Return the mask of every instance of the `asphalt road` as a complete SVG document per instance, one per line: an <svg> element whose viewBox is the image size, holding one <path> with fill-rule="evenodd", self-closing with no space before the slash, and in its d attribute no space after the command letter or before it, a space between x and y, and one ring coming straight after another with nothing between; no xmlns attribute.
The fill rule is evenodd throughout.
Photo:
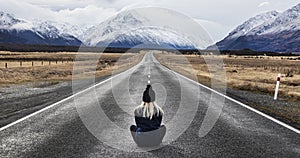
<svg viewBox="0 0 300 158"><path fill-rule="evenodd" d="M199 130L207 111L212 92L170 71L158 64L151 53L147 53L141 63L126 72L122 73L110 80L106 80L100 84L58 104L46 110L5 129L0 132L0 157L131 157L230 157L300 157L300 135L226 98L222 112L216 123L210 132L203 137L199 137ZM163 121L167 128L167 134L161 147L154 150L138 148L133 141L128 130L129 126L134 123L133 110L141 101L142 93L149 79L157 94L157 101L162 107L165 113Z"/></svg>

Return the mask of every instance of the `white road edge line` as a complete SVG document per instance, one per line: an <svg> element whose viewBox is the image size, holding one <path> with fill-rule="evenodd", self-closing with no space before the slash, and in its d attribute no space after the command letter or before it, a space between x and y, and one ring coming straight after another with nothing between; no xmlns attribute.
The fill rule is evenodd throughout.
<svg viewBox="0 0 300 158"><path fill-rule="evenodd" d="M162 66L162 67L169 71L170 71L181 77L185 78L185 79L190 81L194 83L199 85L200 86L213 92L223 97L244 107L262 116L278 124L295 132L298 134L300 134L300 130L297 129L285 123L270 116L262 112L247 105L230 97L219 92L204 85L191 79L184 76L172 70L171 70L163 65ZM161 65L159 62L158 63Z"/></svg>
<svg viewBox="0 0 300 158"><path fill-rule="evenodd" d="M162 67L171 72L175 73L175 74L184 78L198 85L215 93L226 98L227 99L240 105L264 117L278 124L295 132L300 135L300 131L297 129L272 117L247 105L225 95L219 92L197 82L182 75L174 71L173 71L162 65L158 62ZM70 96L62 100L48 106L44 108L15 121L7 125L0 128L0 132L8 128L25 120L44 111L53 107L70 99L87 91L108 81L124 73L133 69L139 65L144 59L143 57L142 61L135 66L121 73L111 77L103 81L84 90Z"/></svg>
<svg viewBox="0 0 300 158"><path fill-rule="evenodd" d="M116 75L112 76L108 78L103 81L100 82L85 89L70 96L57 102L46 107L28 115L13 122L0 128L0 132L8 128L25 120L31 117L49 109L55 106L79 95L91 89L109 81L116 77L117 77L125 73L134 69L144 61L144 58L143 58L140 63L137 64L131 68L127 70Z"/></svg>

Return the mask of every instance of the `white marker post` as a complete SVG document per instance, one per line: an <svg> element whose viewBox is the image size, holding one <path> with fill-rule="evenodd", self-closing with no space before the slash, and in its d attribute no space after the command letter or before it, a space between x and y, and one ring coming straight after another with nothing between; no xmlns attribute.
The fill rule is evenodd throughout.
<svg viewBox="0 0 300 158"><path fill-rule="evenodd" d="M274 100L277 100L278 95L279 87L280 82L281 74L278 74L277 79L275 91L274 98Z"/></svg>

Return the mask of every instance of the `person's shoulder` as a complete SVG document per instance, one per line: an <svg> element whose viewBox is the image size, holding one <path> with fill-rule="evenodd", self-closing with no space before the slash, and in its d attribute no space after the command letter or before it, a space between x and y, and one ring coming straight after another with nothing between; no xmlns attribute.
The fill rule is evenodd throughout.
<svg viewBox="0 0 300 158"><path fill-rule="evenodd" d="M134 115L137 116L141 116L143 111L143 106L140 105L136 107L134 111Z"/></svg>

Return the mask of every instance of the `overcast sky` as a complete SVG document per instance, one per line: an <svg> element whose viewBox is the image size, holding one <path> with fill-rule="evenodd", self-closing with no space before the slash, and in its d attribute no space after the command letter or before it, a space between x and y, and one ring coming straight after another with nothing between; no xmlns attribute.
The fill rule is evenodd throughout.
<svg viewBox="0 0 300 158"><path fill-rule="evenodd" d="M85 24L92 25L97 24L120 11L124 9L147 6L152 6L168 8L182 13L196 20L206 29L215 41L222 39L234 28L249 18L263 12L274 10L280 11L280 12L300 3L300 0L222 0L47 0L49 1L41 0L0 0L0 10L12 14L16 17L30 20L37 19L51 20L61 22L67 22L72 24L81 25Z"/></svg>

